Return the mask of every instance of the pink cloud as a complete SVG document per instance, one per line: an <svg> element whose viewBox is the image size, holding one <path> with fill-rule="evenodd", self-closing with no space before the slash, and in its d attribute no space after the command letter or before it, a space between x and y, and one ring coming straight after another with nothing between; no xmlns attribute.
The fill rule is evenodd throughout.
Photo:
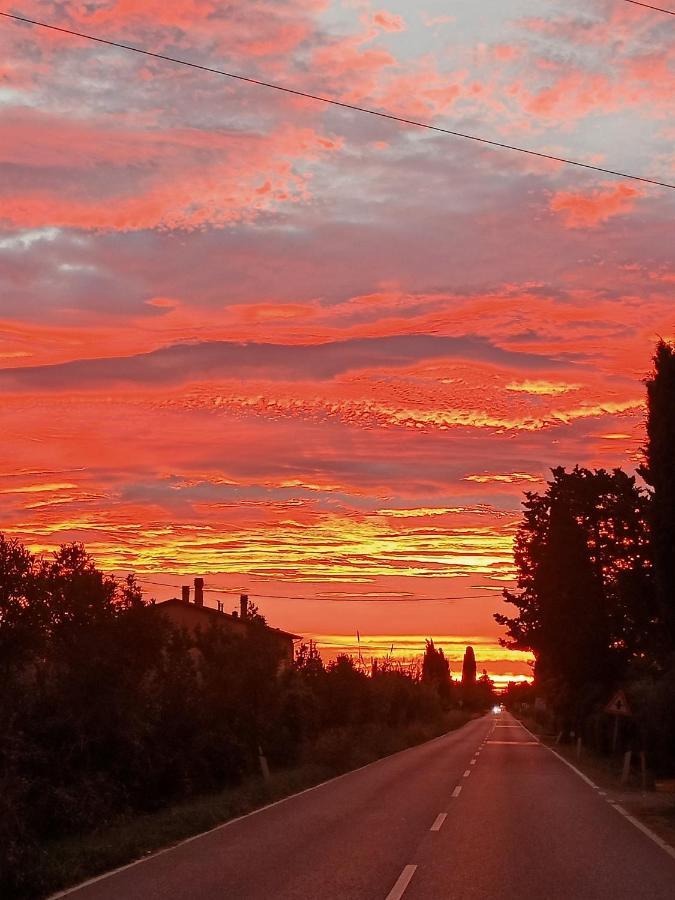
<svg viewBox="0 0 675 900"><path fill-rule="evenodd" d="M501 62L510 62L519 58L522 53L522 49L516 46L507 44L497 44L491 49L495 59Z"/></svg>
<svg viewBox="0 0 675 900"><path fill-rule="evenodd" d="M404 19L400 16L384 10L380 10L373 14L373 23L384 31L393 32L401 32L406 30L406 25Z"/></svg>
<svg viewBox="0 0 675 900"><path fill-rule="evenodd" d="M554 194L550 201L550 209L554 212L562 214L565 227L572 228L594 228L615 216L625 214L632 210L637 199L644 195L641 190L626 184L618 184L602 187L588 193L561 191Z"/></svg>
<svg viewBox="0 0 675 900"><path fill-rule="evenodd" d="M130 230L154 228L190 228L247 220L280 203L301 201L307 198L309 177L303 169L305 165L339 149L340 141L299 125L283 125L263 136L254 133L178 129L172 130L124 126L112 127L107 121L83 123L33 111L6 116L0 126L0 156L7 164L58 167L51 179L41 179L40 185L24 187L20 192L9 182L3 189L0 219L6 226L26 228L50 226L108 230ZM103 163L111 176L114 169L124 176L107 183L97 175Z"/></svg>
<svg viewBox="0 0 675 900"><path fill-rule="evenodd" d="M82 4L54 5L49 22L109 36L118 36L122 32L138 41L139 32L145 45L151 39L153 49L189 39L191 49L195 50L195 39L226 47L229 54L245 54L251 56L276 56L292 51L314 31L314 17L328 6L329 0L257 0L255 4L225 7L216 0L173 0L169 3L159 0L144 0L143 4L132 0L113 0L100 6ZM44 31L39 38L46 46L72 47L72 39L57 32ZM39 0L27 0L22 11L39 19L45 5Z"/></svg>

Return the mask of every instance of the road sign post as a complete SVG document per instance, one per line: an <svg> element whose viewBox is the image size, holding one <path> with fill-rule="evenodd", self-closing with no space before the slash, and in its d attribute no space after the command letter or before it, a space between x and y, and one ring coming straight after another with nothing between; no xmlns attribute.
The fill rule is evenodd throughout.
<svg viewBox="0 0 675 900"><path fill-rule="evenodd" d="M626 696L624 690L617 690L605 707L604 711L609 714L617 716L631 717L632 713Z"/></svg>
<svg viewBox="0 0 675 900"><path fill-rule="evenodd" d="M631 717L632 713L626 696L624 690L617 690L603 710L608 714L614 716L614 723L612 741L612 754L615 754L617 749L620 730L620 722L621 718Z"/></svg>

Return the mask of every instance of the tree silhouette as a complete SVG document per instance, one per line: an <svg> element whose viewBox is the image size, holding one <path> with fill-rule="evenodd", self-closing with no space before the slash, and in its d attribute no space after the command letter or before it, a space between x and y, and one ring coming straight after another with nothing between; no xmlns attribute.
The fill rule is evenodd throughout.
<svg viewBox="0 0 675 900"><path fill-rule="evenodd" d="M324 664L317 647L316 642L310 639L308 643L301 643L296 652L294 664L297 671L303 674L304 677L311 680L316 680L324 674L325 670Z"/></svg>
<svg viewBox="0 0 675 900"><path fill-rule="evenodd" d="M462 686L465 688L470 688L474 686L476 682L476 675L477 671L474 651L471 646L467 646L463 659L462 672Z"/></svg>
<svg viewBox="0 0 675 900"><path fill-rule="evenodd" d="M11 676L18 666L27 662L41 641L46 617L46 608L38 600L35 574L36 562L32 555L16 540L7 539L0 533L0 693L12 683Z"/></svg>
<svg viewBox="0 0 675 900"><path fill-rule="evenodd" d="M442 648L436 648L432 639L428 639L425 643L425 651L422 664L422 680L429 683L438 683L449 679L450 672L449 667L449 663L444 654Z"/></svg>
<svg viewBox="0 0 675 900"><path fill-rule="evenodd" d="M478 709L486 709L490 707L495 703L496 695L494 684L492 680L485 669L483 669L481 676L477 681L474 687L474 692L475 698L474 702Z"/></svg>
<svg viewBox="0 0 675 900"><path fill-rule="evenodd" d="M553 478L544 494L528 493L524 504L524 516L515 541L515 560L518 572L518 592L505 591L505 599L519 610L516 616L496 615L496 620L507 627L510 640L506 645L535 652L537 678L555 684L560 706L568 705L569 698L587 684L610 684L625 668L629 661L645 653L652 640L656 623L649 547L648 498L624 472L576 468L569 473L562 468L553 469Z"/></svg>
<svg viewBox="0 0 675 900"><path fill-rule="evenodd" d="M648 407L646 461L640 472L653 490L651 510L653 555L654 559L656 596L670 648L675 647L675 409L675 346L662 341L658 344L654 359L654 372L647 381Z"/></svg>
<svg viewBox="0 0 675 900"><path fill-rule="evenodd" d="M425 644L425 651L422 663L422 682L431 686L436 690L442 702L447 703L450 697L451 690L450 671L449 662L446 658L442 649L435 647L433 640L429 639Z"/></svg>

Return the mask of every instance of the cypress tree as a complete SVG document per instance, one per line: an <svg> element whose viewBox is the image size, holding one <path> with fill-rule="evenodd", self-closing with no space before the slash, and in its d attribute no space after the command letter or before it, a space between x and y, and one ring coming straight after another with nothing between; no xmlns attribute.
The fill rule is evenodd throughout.
<svg viewBox="0 0 675 900"><path fill-rule="evenodd" d="M653 490L651 509L651 529L656 595L669 647L675 647L675 374L675 346L661 340L657 347L654 359L654 370L647 382L648 404L646 462L640 472Z"/></svg>
<svg viewBox="0 0 675 900"><path fill-rule="evenodd" d="M462 673L462 685L465 687L473 687L476 683L476 663L474 651L471 646L467 646L463 660Z"/></svg>

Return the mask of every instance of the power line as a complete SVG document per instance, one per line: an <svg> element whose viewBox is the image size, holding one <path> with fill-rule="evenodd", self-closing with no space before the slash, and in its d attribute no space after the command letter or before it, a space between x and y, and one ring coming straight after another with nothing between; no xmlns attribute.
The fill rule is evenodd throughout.
<svg viewBox="0 0 675 900"><path fill-rule="evenodd" d="M269 89L310 100L419 128L483 144L491 147L518 152L530 156L630 180L675 190L675 184L644 176L636 175L545 153L430 124L424 122L310 93L285 86L222 70L134 46L61 27L5 12L0 12L0 16L19 22L31 25L164 61L228 78L252 85Z"/></svg>
<svg viewBox="0 0 675 900"><path fill-rule="evenodd" d="M318 595L310 596L284 595L253 592L249 590L231 590L205 585L205 592L221 594L236 597L243 593L258 599L280 599L297 601L312 600L347 603L352 602L366 602L370 603L385 602L411 602L468 600L485 599L492 595L486 594L480 594L456 596L445 596L413 597L392 601L385 598L359 598L350 601ZM140 584L158 586L180 590L182 584L160 582L141 578L135 580Z"/></svg>
<svg viewBox="0 0 675 900"><path fill-rule="evenodd" d="M643 2L639 2L639 0L625 0L625 2L645 8L651 10L659 12L673 16L675 16L675 10L672 10L651 5Z"/></svg>

